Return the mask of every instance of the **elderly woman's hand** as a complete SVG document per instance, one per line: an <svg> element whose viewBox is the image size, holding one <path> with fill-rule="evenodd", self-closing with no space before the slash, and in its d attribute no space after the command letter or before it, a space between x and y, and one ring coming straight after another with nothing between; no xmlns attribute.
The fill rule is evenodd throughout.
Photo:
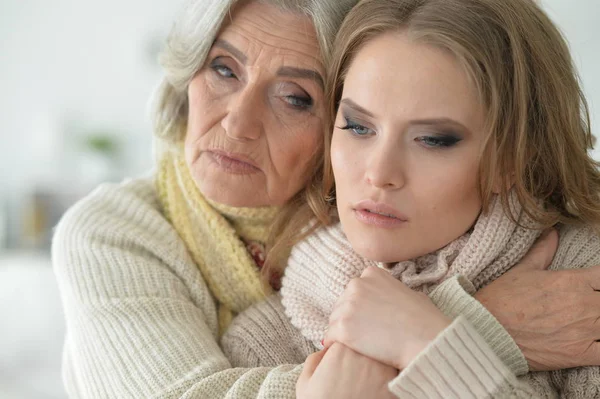
<svg viewBox="0 0 600 399"><path fill-rule="evenodd" d="M347 399L356 398L396 398L388 389L388 383L397 376L399 370L362 355L339 343L335 343L329 348L316 353L307 358L301 375L298 380L296 387L297 398L308 398L313 399L324 398L328 399L339 398Z"/></svg>
<svg viewBox="0 0 600 399"><path fill-rule="evenodd" d="M498 279L476 293L475 297L493 314L519 345L532 371L554 370L579 366L600 365L600 343L595 341L600 339L600 291L600 268L549 271L545 270L551 262L557 247L558 235L555 230L542 237L519 264Z"/></svg>
<svg viewBox="0 0 600 399"><path fill-rule="evenodd" d="M408 366L417 355L442 331L451 324L451 320L440 311L425 293L413 291L386 271L372 266L364 270L360 278L352 279L336 303L329 320L329 327L324 342L326 348L335 342L339 342L364 355L401 370Z"/></svg>

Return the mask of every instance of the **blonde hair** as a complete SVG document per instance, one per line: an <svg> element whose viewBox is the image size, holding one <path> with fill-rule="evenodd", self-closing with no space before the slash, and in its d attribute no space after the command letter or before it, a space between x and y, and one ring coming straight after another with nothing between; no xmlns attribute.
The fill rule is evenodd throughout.
<svg viewBox="0 0 600 399"><path fill-rule="evenodd" d="M565 40L546 14L531 0L362 0L348 14L337 36L327 80L329 112L333 118L336 112L346 74L355 55L368 41L385 32L403 32L413 39L449 51L462 64L476 88L487 111L486 119L488 136L482 149L479 176L484 213L488 208L495 188L501 187L500 196L510 216L515 219L508 205L509 190L514 190L525 212L542 228L560 223L600 225L600 182L599 163L593 160L587 150L592 149L593 139L590 129L588 108ZM312 228L329 223L333 207L331 197L336 193L329 157L331 130L325 135L323 177L312 184L321 188L320 194L313 191L299 213L305 220L299 220L282 234L288 245L302 237L298 225L316 220Z"/></svg>

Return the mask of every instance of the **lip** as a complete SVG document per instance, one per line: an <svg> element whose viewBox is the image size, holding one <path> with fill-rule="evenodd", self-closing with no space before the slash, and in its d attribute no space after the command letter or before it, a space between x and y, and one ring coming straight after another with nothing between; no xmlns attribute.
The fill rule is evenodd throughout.
<svg viewBox="0 0 600 399"><path fill-rule="evenodd" d="M384 228L394 228L408 222L408 218L399 211L391 206L371 200L363 200L356 204L353 208L356 218L360 221L366 224Z"/></svg>
<svg viewBox="0 0 600 399"><path fill-rule="evenodd" d="M260 172L261 170L256 163L245 156L241 154L227 152L219 150L207 150L205 153L213 162L226 171L233 174L241 174L245 175L254 174Z"/></svg>

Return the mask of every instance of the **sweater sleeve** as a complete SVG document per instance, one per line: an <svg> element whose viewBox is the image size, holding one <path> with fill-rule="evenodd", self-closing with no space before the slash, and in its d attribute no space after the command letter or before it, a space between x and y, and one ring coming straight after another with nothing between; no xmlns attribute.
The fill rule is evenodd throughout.
<svg viewBox="0 0 600 399"><path fill-rule="evenodd" d="M493 315L478 301L472 295L475 291L474 286L464 277L457 275L445 281L429 294L430 299L445 315L452 319L462 315L479 334L494 352L514 374L518 376L525 375L528 371L528 363L515 341Z"/></svg>
<svg viewBox="0 0 600 399"><path fill-rule="evenodd" d="M459 316L441 333L389 385L390 391L399 397L422 398L498 398L534 398L543 397L544 392L539 393L526 382L517 378L463 316Z"/></svg>
<svg viewBox="0 0 600 399"><path fill-rule="evenodd" d="M389 390L399 398L533 398L542 397L537 390L526 382L518 379L480 335L466 320L465 316L459 315L449 327L445 330L395 379L389 383ZM275 366L281 364L302 362L310 354L317 350L310 341L306 340L285 315L279 295L273 295L266 300L251 307L237 317L222 339L223 350L234 366ZM539 390L544 394L553 391L551 387Z"/></svg>
<svg viewBox="0 0 600 399"><path fill-rule="evenodd" d="M272 367L284 364L296 364L303 363L308 356L317 350L311 342L303 336L299 330L292 325L290 320L285 314L280 295L276 294L270 296L265 300L252 306L237 316L223 336L221 343L224 352L234 367Z"/></svg>
<svg viewBox="0 0 600 399"><path fill-rule="evenodd" d="M59 284L66 320L67 331L63 359L63 378L69 397L86 398L293 398L301 366L287 365L271 368L233 368L217 344L217 315L215 303L198 269L192 261L182 241L161 213L152 180L137 180L118 185L103 185L68 211L56 229L53 245L53 267Z"/></svg>

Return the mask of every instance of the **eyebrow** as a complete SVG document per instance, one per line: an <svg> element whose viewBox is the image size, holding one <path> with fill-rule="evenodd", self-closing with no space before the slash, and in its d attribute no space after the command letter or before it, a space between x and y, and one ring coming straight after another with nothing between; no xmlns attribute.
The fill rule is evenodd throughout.
<svg viewBox="0 0 600 399"><path fill-rule="evenodd" d="M282 67L276 72L280 76L307 79L315 81L319 85L322 90L324 90L324 80L320 73L314 70L292 67ZM214 42L213 47L217 47L225 50L229 52L243 64L246 64L248 60L247 56L240 50L226 40L219 39Z"/></svg>
<svg viewBox="0 0 600 399"><path fill-rule="evenodd" d="M434 118L418 119L410 120L411 125L439 126L453 126L458 128L462 130L466 133L470 133L470 130L465 126L459 122L450 118L442 117L440 118ZM368 117L375 118L374 114L369 111L352 100L348 98L340 100L340 103L361 113Z"/></svg>
<svg viewBox="0 0 600 399"><path fill-rule="evenodd" d="M237 58L242 64L246 64L247 60L247 56L240 50L238 49L230 43L225 40L221 39L219 39L214 42L213 46L221 48L229 52Z"/></svg>
<svg viewBox="0 0 600 399"><path fill-rule="evenodd" d="M324 91L324 80L321 75L316 71L309 69L305 69L293 67L280 67L277 73L280 76L308 79L315 81Z"/></svg>
<svg viewBox="0 0 600 399"><path fill-rule="evenodd" d="M450 126L458 128L466 133L470 133L470 130L465 126L459 122L455 120L448 118L433 118L431 119L424 119L410 120L411 124L415 125L436 126Z"/></svg>
<svg viewBox="0 0 600 399"><path fill-rule="evenodd" d="M343 104L350 108L351 108L369 117L374 117L374 114L362 107L352 100L348 98L345 98L340 101L340 104Z"/></svg>

